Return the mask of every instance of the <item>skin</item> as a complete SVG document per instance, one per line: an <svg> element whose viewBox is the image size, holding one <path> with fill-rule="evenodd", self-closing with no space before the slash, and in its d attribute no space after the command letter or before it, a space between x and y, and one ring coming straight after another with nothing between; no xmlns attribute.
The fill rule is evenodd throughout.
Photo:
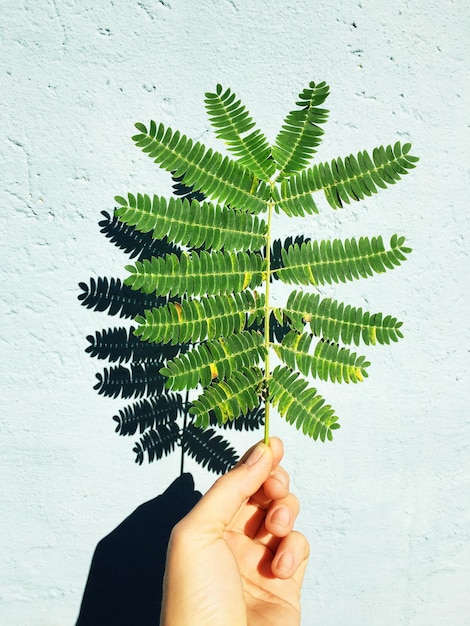
<svg viewBox="0 0 470 626"><path fill-rule="evenodd" d="M300 507L297 498L289 492L289 475L279 464L283 455L283 444L278 438L271 438L269 447L261 442L250 449L232 470L218 480L185 518L174 527L170 540L166 566L160 626L295 626L300 624L300 592L309 554L308 542L304 536L292 529Z"/></svg>

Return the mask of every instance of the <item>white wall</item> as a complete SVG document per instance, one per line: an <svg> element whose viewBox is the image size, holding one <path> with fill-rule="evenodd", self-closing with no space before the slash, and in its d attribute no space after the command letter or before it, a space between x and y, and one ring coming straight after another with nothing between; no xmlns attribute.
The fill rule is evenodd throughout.
<svg viewBox="0 0 470 626"><path fill-rule="evenodd" d="M170 181L130 142L134 122L155 118L215 145L203 107L203 94L220 82L234 89L271 139L298 94L311 79L331 84L330 118L319 157L323 160L383 143L411 139L421 160L418 169L392 189L336 214L323 203L321 216L296 225L281 217L278 231L307 231L318 237L404 233L415 251L406 265L384 276L326 291L333 295L392 313L405 321L406 338L399 345L366 351L372 361L371 376L363 386L324 389L343 421L333 444L314 443L276 419L272 430L286 441L286 464L303 505L298 525L309 537L313 551L303 599L305 625L340 626L433 626L470 624L469 429L464 388L468 329L464 288L468 280L468 230L468 115L463 116L469 68L463 42L468 38L469 14L465 0L321 1L181 0L2 0L0 72L1 80L1 151L2 279L1 370L2 389L1 446L0 621L3 625L32 624L46 626L69 624L75 621L94 545L138 505L160 493L178 473L178 459L171 457L154 465L134 466L130 442L114 435L112 418L120 402L102 398L92 389L99 366L85 354L86 335L115 321L79 307L77 283L93 276L122 275L126 257L106 241L96 225L102 209L112 210L114 194L135 190L166 193ZM198 489L206 489L213 477L194 467ZM241 449L252 439L247 436L236 440Z"/></svg>

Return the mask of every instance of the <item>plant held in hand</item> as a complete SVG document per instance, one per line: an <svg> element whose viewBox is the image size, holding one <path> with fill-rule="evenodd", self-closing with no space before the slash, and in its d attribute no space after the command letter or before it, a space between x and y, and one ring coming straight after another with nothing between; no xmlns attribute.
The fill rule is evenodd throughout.
<svg viewBox="0 0 470 626"><path fill-rule="evenodd" d="M177 131L151 121L148 127L138 123L134 142L160 166L198 194L189 199L132 193L116 199L115 216L123 223L178 247L173 251L128 265L125 283L133 290L168 299L137 317L135 334L142 340L171 346L186 345L184 352L166 360L159 372L165 376L168 390L196 390L189 413L194 416L196 426L207 427L214 418L221 423L241 418L264 404L266 442L269 436L270 406L275 406L282 417L314 439L331 439L339 425L337 416L308 380L309 376L334 382L361 382L367 375L368 360L351 349L351 345L389 344L403 337L398 319L320 296L315 290L319 285L352 281L399 267L410 251L403 237L394 235L387 246L381 236L327 240L273 241L273 218L280 213L293 218L318 213L315 197L321 192L334 210L363 199L394 183L414 167L418 159L410 155L410 144L395 143L324 162L310 164L321 139L328 112L322 106L329 93L327 84L310 82L287 117L272 147L233 92L218 85L214 93L206 94L205 105L217 137L224 141L233 159L192 140ZM271 291L276 281L295 286L283 307L273 307ZM274 353L282 363L273 367L270 360Z"/></svg>

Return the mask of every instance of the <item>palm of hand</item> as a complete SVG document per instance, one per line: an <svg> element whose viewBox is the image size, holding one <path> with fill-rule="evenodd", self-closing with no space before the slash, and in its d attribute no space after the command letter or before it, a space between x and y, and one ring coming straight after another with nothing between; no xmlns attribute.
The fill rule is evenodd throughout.
<svg viewBox="0 0 470 626"><path fill-rule="evenodd" d="M263 539L258 532L256 539L236 531L226 531L225 539L234 555L243 587L243 596L246 604L247 622L248 626L295 626L300 623L300 591L302 574L298 571L291 578L282 579L273 575L271 566L279 540L271 536L266 532Z"/></svg>

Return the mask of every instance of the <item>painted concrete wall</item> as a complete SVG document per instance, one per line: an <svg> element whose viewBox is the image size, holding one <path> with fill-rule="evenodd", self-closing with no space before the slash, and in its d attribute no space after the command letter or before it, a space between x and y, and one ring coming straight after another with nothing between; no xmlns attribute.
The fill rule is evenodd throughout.
<svg viewBox="0 0 470 626"><path fill-rule="evenodd" d="M131 190L166 193L171 183L130 142L134 122L155 118L216 146L202 104L204 92L219 82L232 86L272 140L298 92L312 79L331 84L330 119L319 156L323 160L385 143L411 139L421 162L418 169L394 188L336 214L323 203L320 217L296 224L280 217L278 231L308 232L319 237L404 233L415 251L407 264L383 277L326 290L329 294L397 315L405 322L406 339L398 345L367 351L373 363L369 380L362 386L324 389L343 421L333 444L312 443L276 419L272 431L285 439L286 463L303 506L298 525L311 541L313 555L305 583L303 624L329 626L433 626L470 624L470 551L468 379L466 293L468 277L468 114L463 105L468 94L468 66L463 43L468 37L469 13L464 0L331 1L167 0L2 0L1 4L1 269L1 445L0 622L4 625L33 624L43 626L72 624L76 617L94 545L138 505L162 492L178 473L177 457L141 467L134 465L130 442L114 435L111 417L121 405L92 391L98 365L85 355L86 335L110 324L109 319L78 306L78 282L93 276L123 276L124 255L107 242L97 227L101 211L113 209L113 195ZM205 490L213 477L192 465L198 489ZM233 438L240 450L253 440L247 435Z"/></svg>

